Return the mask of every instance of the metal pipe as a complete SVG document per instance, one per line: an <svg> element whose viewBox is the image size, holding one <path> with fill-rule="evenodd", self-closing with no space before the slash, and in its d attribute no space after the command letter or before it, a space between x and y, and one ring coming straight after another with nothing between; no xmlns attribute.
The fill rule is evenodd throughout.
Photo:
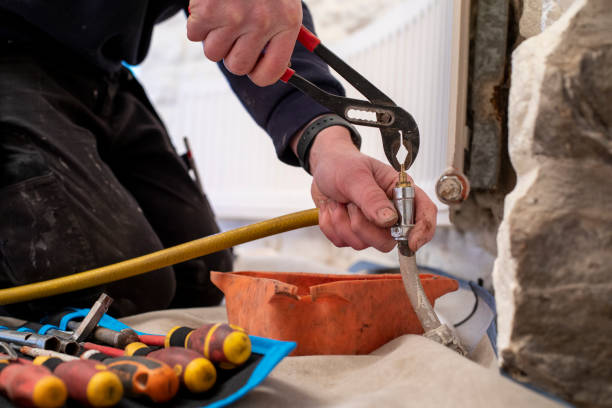
<svg viewBox="0 0 612 408"><path fill-rule="evenodd" d="M36 334L31 332L22 332L14 330L0 330L0 341L2 341L23 346L29 346L49 350L58 351L60 346L59 340L53 336Z"/></svg>

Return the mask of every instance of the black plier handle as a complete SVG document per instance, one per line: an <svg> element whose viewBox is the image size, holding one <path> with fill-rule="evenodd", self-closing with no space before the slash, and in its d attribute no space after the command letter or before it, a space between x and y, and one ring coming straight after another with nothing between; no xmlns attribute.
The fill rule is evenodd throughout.
<svg viewBox="0 0 612 408"><path fill-rule="evenodd" d="M385 154L392 167L399 171L400 165L397 156L401 143L405 146L407 153L403 164L407 170L416 158L419 147L419 131L416 123L410 114L395 104L392 100L356 71L321 43L319 39L302 25L297 40L308 50L318 56L369 100L367 101L344 97L326 92L298 74L292 68L288 68L280 80L292 85L319 103L353 124L379 128ZM359 112L371 112L376 114L376 120L361 119L349 116Z"/></svg>

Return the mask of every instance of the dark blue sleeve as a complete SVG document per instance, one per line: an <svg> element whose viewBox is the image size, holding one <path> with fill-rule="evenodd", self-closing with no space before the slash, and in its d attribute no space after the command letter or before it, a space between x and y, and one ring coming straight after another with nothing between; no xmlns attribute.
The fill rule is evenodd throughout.
<svg viewBox="0 0 612 408"><path fill-rule="evenodd" d="M292 165L300 165L290 146L290 140L298 131L314 118L329 111L290 85L279 82L273 85L265 87L259 87L251 82L247 76L237 76L229 73L221 61L219 65L234 92L255 121L269 134L273 141L278 158L285 163ZM344 95L344 90L341 84L331 75L327 66L321 59L304 48L301 44L297 43L292 55L291 66L295 71L328 92L339 95ZM303 2L303 24L309 29L314 32L312 17Z"/></svg>

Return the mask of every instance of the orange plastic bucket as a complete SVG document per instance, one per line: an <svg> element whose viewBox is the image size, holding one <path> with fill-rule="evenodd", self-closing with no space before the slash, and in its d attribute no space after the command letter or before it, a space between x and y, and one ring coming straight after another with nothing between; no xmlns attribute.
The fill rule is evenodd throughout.
<svg viewBox="0 0 612 408"><path fill-rule="evenodd" d="M422 334L423 330L413 310L403 286L401 276L397 274L373 275L337 275L302 273L264 272L245 271L229 273L213 272L211 278L213 283L225 293L229 323L239 325L252 335L297 342L293 355L341 354L366 354L402 334ZM438 297L458 289L458 282L449 278L428 274L421 274L420 278L428 298L433 304Z"/></svg>

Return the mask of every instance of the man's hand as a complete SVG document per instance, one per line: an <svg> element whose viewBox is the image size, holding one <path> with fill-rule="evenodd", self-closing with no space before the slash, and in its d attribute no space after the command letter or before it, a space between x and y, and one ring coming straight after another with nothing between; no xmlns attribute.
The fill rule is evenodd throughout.
<svg viewBox="0 0 612 408"><path fill-rule="evenodd" d="M391 236L389 227L397 222L397 214L389 198L398 179L398 173L392 167L359 152L352 142L348 131L345 127L332 126L320 132L311 148L309 157L313 180L311 191L314 202L319 209L319 227L333 244L339 247L349 246L359 251L370 246L387 253L395 247L395 241ZM437 207L421 189L415 186L415 226L409 237L409 245L413 252L432 239L435 231Z"/></svg>
<svg viewBox="0 0 612 408"><path fill-rule="evenodd" d="M222 60L229 71L236 75L248 75L256 85L265 86L275 83L282 75L288 66L302 21L301 0L191 0L189 8L190 13L187 23L187 37L192 41L204 41L204 54L209 59L216 62Z"/></svg>

